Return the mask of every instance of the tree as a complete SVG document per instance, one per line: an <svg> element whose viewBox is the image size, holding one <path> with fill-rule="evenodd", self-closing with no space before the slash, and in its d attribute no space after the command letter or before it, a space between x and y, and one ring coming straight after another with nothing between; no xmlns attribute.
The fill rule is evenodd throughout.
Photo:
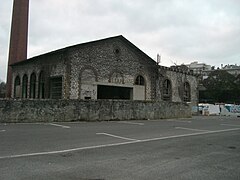
<svg viewBox="0 0 240 180"><path fill-rule="evenodd" d="M4 98L5 97L6 87L6 83L4 82L0 82L0 98Z"/></svg>
<svg viewBox="0 0 240 180"><path fill-rule="evenodd" d="M240 87L240 77L236 77L223 70L217 70L210 73L208 78L203 80L203 85L206 89L206 91L200 92L200 99L204 99L209 102L213 102L236 103L240 103L240 97L239 93Z"/></svg>
<svg viewBox="0 0 240 180"><path fill-rule="evenodd" d="M240 73L236 78L235 82L238 90L239 90L240 93Z"/></svg>
<svg viewBox="0 0 240 180"><path fill-rule="evenodd" d="M208 78L204 80L203 81L203 85L209 90L220 90L218 89L225 90L230 90L236 88L235 80L236 78L232 75L230 74L226 71L220 70L216 70L209 74Z"/></svg>

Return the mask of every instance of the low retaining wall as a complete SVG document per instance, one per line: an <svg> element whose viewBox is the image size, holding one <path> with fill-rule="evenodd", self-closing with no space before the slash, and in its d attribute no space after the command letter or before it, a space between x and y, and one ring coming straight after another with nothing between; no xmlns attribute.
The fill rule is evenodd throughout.
<svg viewBox="0 0 240 180"><path fill-rule="evenodd" d="M99 100L95 101L91 100L27 100L0 100L0 123L11 122L45 122L78 121L91 121L114 120L129 120L152 119L175 118L180 118L191 117L191 107L188 105L183 103L167 102L139 101L110 100Z"/></svg>

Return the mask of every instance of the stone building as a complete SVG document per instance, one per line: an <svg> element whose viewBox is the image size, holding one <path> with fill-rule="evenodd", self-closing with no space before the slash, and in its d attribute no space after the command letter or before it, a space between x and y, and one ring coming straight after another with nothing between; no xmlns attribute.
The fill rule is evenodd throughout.
<svg viewBox="0 0 240 180"><path fill-rule="evenodd" d="M117 36L104 39L76 45L68 47L44 54L11 65L12 69L12 89L11 98L42 99L114 99L137 100L171 101L176 102L191 102L195 105L198 101L197 78L188 72L182 72L178 70L157 65L155 61L143 52L128 40L122 36Z"/></svg>

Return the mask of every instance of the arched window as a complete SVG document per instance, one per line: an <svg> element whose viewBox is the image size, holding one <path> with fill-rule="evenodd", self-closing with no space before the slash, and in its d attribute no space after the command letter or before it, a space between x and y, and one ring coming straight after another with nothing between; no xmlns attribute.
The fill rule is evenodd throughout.
<svg viewBox="0 0 240 180"><path fill-rule="evenodd" d="M191 100L191 99L190 84L187 82L185 82L184 85L184 91L183 98L184 102L190 102Z"/></svg>
<svg viewBox="0 0 240 180"><path fill-rule="evenodd" d="M144 76L139 75L139 77L138 75L135 81L135 84L138 85L145 85L145 81L143 77Z"/></svg>
<svg viewBox="0 0 240 180"><path fill-rule="evenodd" d="M20 85L20 78L18 75L15 79L14 84L14 98L20 98L20 88L21 90Z"/></svg>
<svg viewBox="0 0 240 180"><path fill-rule="evenodd" d="M26 74L23 76L22 87L22 98L27 98L27 94L28 84L28 78Z"/></svg>
<svg viewBox="0 0 240 180"><path fill-rule="evenodd" d="M167 79L163 81L163 98L162 96L163 100L168 101L172 100L171 99L172 93L172 88L170 80Z"/></svg>
<svg viewBox="0 0 240 180"><path fill-rule="evenodd" d="M38 98L43 99L45 98L45 90L44 92L45 88L45 78L44 73L42 70L39 75L38 90Z"/></svg>
<svg viewBox="0 0 240 180"><path fill-rule="evenodd" d="M36 77L35 73L32 73L30 79L30 98L36 98Z"/></svg>

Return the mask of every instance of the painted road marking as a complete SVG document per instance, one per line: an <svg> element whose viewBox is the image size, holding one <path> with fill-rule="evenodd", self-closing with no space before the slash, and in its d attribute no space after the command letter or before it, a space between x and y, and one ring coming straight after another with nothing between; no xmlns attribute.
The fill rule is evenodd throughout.
<svg viewBox="0 0 240 180"><path fill-rule="evenodd" d="M105 133L95 133L98 135L104 135L117 138L126 140L135 141L139 141L136 139L128 138L124 137L111 134Z"/></svg>
<svg viewBox="0 0 240 180"><path fill-rule="evenodd" d="M7 130L0 130L0 132L5 132Z"/></svg>
<svg viewBox="0 0 240 180"><path fill-rule="evenodd" d="M43 123L39 122L26 122L20 123L22 122L18 123L20 122L13 124L10 125L43 125L46 123L42 122ZM8 123L9 125L11 124L9 123Z"/></svg>
<svg viewBox="0 0 240 180"><path fill-rule="evenodd" d="M199 131L202 132L200 131L204 132L203 131L207 132L211 132L207 130L196 129L190 128L179 127L175 127L175 129L179 129L188 130L195 131Z"/></svg>
<svg viewBox="0 0 240 180"><path fill-rule="evenodd" d="M227 126L231 126L240 127L240 125L232 124L222 124L220 125Z"/></svg>
<svg viewBox="0 0 240 180"><path fill-rule="evenodd" d="M70 126L66 126L53 123L49 123L49 125L60 127L65 128L70 128Z"/></svg>
<svg viewBox="0 0 240 180"><path fill-rule="evenodd" d="M62 122L60 123L67 124L79 124L88 123L85 121L75 121L73 122Z"/></svg>
<svg viewBox="0 0 240 180"><path fill-rule="evenodd" d="M139 125L144 125L144 123L140 123L127 121L119 121L121 122L117 122L120 123L126 124Z"/></svg>
<svg viewBox="0 0 240 180"><path fill-rule="evenodd" d="M176 120L170 119L166 121L173 122L180 122L187 123L191 123L193 121L180 120Z"/></svg>
<svg viewBox="0 0 240 180"><path fill-rule="evenodd" d="M162 122L163 120L162 119L158 120L153 120L149 119L146 121L158 122Z"/></svg>
<svg viewBox="0 0 240 180"><path fill-rule="evenodd" d="M0 159L5 159L16 158L25 157L36 156L45 155L58 154L70 152L85 150L102 148L109 147L113 147L123 145L140 143L145 142L158 141L162 140L179 138L192 136L196 136L210 134L218 133L235 131L239 131L240 129L240 128L236 128L232 129L228 129L212 131L208 131L195 133L178 135L163 137L147 139L143 140L131 141L119 143L107 144L91 146L75 148L71 149L60 150L54 151L43 152L24 154L14 155L4 156L0 156Z"/></svg>

